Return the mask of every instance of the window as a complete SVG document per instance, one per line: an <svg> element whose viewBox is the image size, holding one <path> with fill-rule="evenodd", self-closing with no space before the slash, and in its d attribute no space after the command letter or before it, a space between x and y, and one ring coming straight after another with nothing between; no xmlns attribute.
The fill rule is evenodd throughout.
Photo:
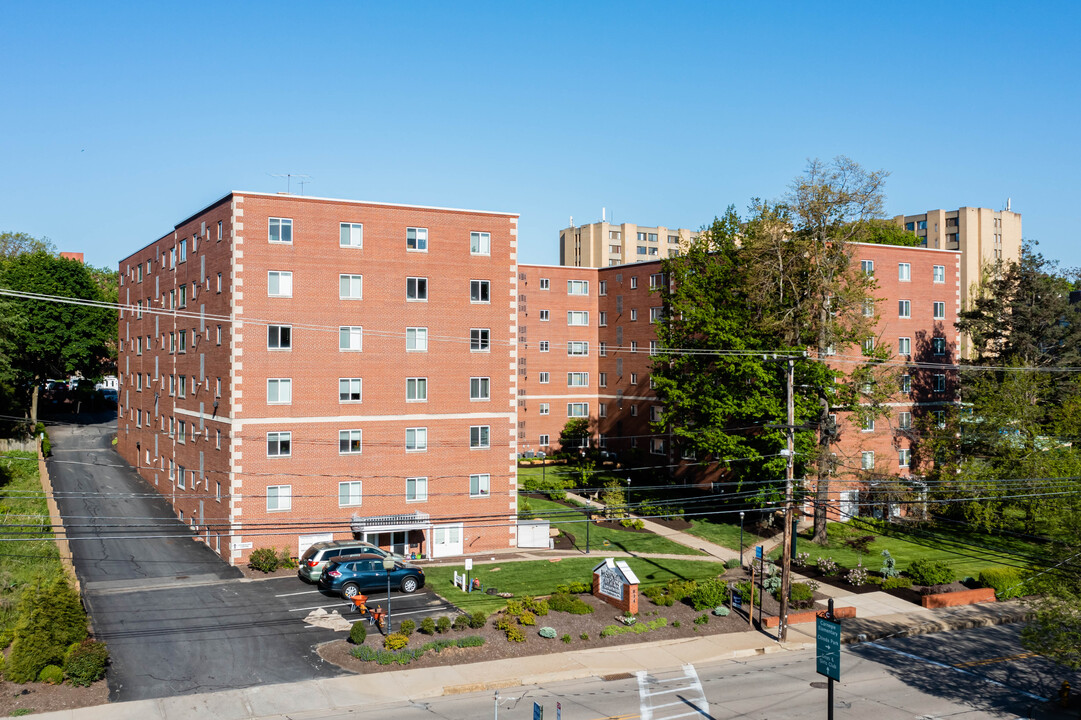
<svg viewBox="0 0 1081 720"><path fill-rule="evenodd" d="M539 341L539 352L549 352L549 341Z"/></svg>
<svg viewBox="0 0 1081 720"><path fill-rule="evenodd" d="M911 412L904 411L899 413L899 429L907 429L911 428L912 424L912 417Z"/></svg>
<svg viewBox="0 0 1081 720"><path fill-rule="evenodd" d="M417 427L415 428L406 428L406 452L423 452L427 450L427 427Z"/></svg>
<svg viewBox="0 0 1081 720"><path fill-rule="evenodd" d="M490 377L472 377L470 380L470 401L486 401L490 400Z"/></svg>
<svg viewBox="0 0 1081 720"><path fill-rule="evenodd" d="M216 292L221 294L222 290L222 273L217 273L217 277Z"/></svg>
<svg viewBox="0 0 1081 720"><path fill-rule="evenodd" d="M599 325L603 327L603 326L607 326L607 311L599 311Z"/></svg>
<svg viewBox="0 0 1081 720"><path fill-rule="evenodd" d="M269 220L269 227L268 238L270 243L292 243L292 219L284 218L274 218L272 216Z"/></svg>
<svg viewBox="0 0 1081 720"><path fill-rule="evenodd" d="M567 346L567 354L570 356L588 356L589 352L589 343L584 341L568 341Z"/></svg>
<svg viewBox="0 0 1081 720"><path fill-rule="evenodd" d="M945 392L945 374L935 374L933 378L934 382L934 392Z"/></svg>
<svg viewBox="0 0 1081 720"><path fill-rule="evenodd" d="M630 311L630 321L634 322L638 320L637 319L638 312L636 308L632 308Z"/></svg>
<svg viewBox="0 0 1081 720"><path fill-rule="evenodd" d="M221 397L222 383L221 379L219 376L216 380L216 392L215 397Z"/></svg>
<svg viewBox="0 0 1081 720"><path fill-rule="evenodd" d="M178 382L177 393L178 397L185 397L187 389L187 377L182 374L178 376Z"/></svg>
<svg viewBox="0 0 1081 720"><path fill-rule="evenodd" d="M220 450L221 446L221 430L219 429L220 430L216 430L216 449Z"/></svg>
<svg viewBox="0 0 1081 720"><path fill-rule="evenodd" d="M339 507L354 506L362 505L362 481L348 481L339 483Z"/></svg>
<svg viewBox="0 0 1081 720"><path fill-rule="evenodd" d="M585 280L567 280L567 295L581 295L583 296L588 295L588 290L589 282Z"/></svg>
<svg viewBox="0 0 1081 720"><path fill-rule="evenodd" d="M663 307L650 307L650 322L656 322L664 320L664 312Z"/></svg>
<svg viewBox="0 0 1081 720"><path fill-rule="evenodd" d="M407 301L417 301L426 302L428 298L428 282L427 278L421 277L407 277Z"/></svg>
<svg viewBox="0 0 1081 720"><path fill-rule="evenodd" d="M598 383L599 387L607 387L607 372L600 372L599 374Z"/></svg>
<svg viewBox="0 0 1081 720"><path fill-rule="evenodd" d="M217 324L216 331L216 343L219 347L222 343L222 326Z"/></svg>
<svg viewBox="0 0 1081 720"><path fill-rule="evenodd" d="M630 343L630 352L633 353L637 353L638 349L638 341L634 340L633 339Z"/></svg>
<svg viewBox="0 0 1081 720"><path fill-rule="evenodd" d="M862 305L862 313L864 317L874 317L874 300L870 299L864 299Z"/></svg>
<svg viewBox="0 0 1081 720"><path fill-rule="evenodd" d="M636 405L631 405L630 408L630 415L635 418L638 414L638 406Z"/></svg>
<svg viewBox="0 0 1081 720"><path fill-rule="evenodd" d="M607 418L607 403L598 403L598 418Z"/></svg>
<svg viewBox="0 0 1081 720"><path fill-rule="evenodd" d="M635 385L639 384L638 383L637 373L636 372L632 372L631 374L630 372L630 384Z"/></svg>
<svg viewBox="0 0 1081 720"><path fill-rule="evenodd" d="M945 265L933 265L933 283L945 283Z"/></svg>
<svg viewBox="0 0 1081 720"><path fill-rule="evenodd" d="M575 418L579 417L583 418L588 417L588 403L567 403L567 417Z"/></svg>
<svg viewBox="0 0 1081 720"><path fill-rule="evenodd" d="M268 296L273 297L292 297L292 272L286 271L268 271Z"/></svg>
<svg viewBox="0 0 1081 720"><path fill-rule="evenodd" d="M358 300L362 299L362 275L356 275L342 274L339 276L340 284L340 299Z"/></svg>
<svg viewBox="0 0 1081 720"><path fill-rule="evenodd" d="M470 331L470 348L471 352L490 352L490 330L486 328L472 328Z"/></svg>
<svg viewBox="0 0 1081 720"><path fill-rule="evenodd" d="M181 285L178 289L178 307L183 308L187 307L187 285Z"/></svg>
<svg viewBox="0 0 1081 720"><path fill-rule="evenodd" d="M873 416L868 416L863 419L862 426L862 432L873 432L875 428L875 420Z"/></svg>
<svg viewBox="0 0 1081 720"><path fill-rule="evenodd" d="M934 355L945 355L946 349L946 338L942 337L932 337L932 350Z"/></svg>
<svg viewBox="0 0 1081 720"><path fill-rule="evenodd" d="M407 502L419 502L427 500L428 477L413 477L411 478L406 478L406 498Z"/></svg>
<svg viewBox="0 0 1081 720"><path fill-rule="evenodd" d="M898 306L899 318L911 318L911 300L898 300Z"/></svg>
<svg viewBox="0 0 1081 720"><path fill-rule="evenodd" d="M649 355L652 356L659 354L659 341L655 340L649 340Z"/></svg>
<svg viewBox="0 0 1081 720"><path fill-rule="evenodd" d="M341 326L339 329L339 351L362 351L363 328L358 326Z"/></svg>
<svg viewBox="0 0 1081 720"><path fill-rule="evenodd" d="M177 430L176 437L178 443L184 444L186 440L186 423L183 421L178 421L177 426Z"/></svg>
<svg viewBox="0 0 1081 720"><path fill-rule="evenodd" d="M909 467L910 463L910 450L907 448L900 448L898 452L899 458L899 467L905 468Z"/></svg>
<svg viewBox="0 0 1081 720"><path fill-rule="evenodd" d="M545 434L541 434L538 439L538 445L542 447L548 447L550 444L549 439L549 435Z"/></svg>
<svg viewBox="0 0 1081 720"><path fill-rule="evenodd" d="M426 252L428 248L428 230L425 228L407 228L407 250L421 251Z"/></svg>
<svg viewBox="0 0 1081 720"><path fill-rule="evenodd" d="M412 327L406 329L406 346L407 351L420 352L426 352L428 348L428 333L426 327Z"/></svg>
<svg viewBox="0 0 1081 720"><path fill-rule="evenodd" d="M911 391L911 375L907 374L902 374L900 378L900 392L904 394L909 394Z"/></svg>
<svg viewBox="0 0 1081 720"><path fill-rule="evenodd" d="M178 352L182 353L186 353L187 347L187 330L178 330Z"/></svg>
<svg viewBox="0 0 1081 720"><path fill-rule="evenodd" d="M538 376L538 382L541 384L548 384L550 379L549 372L540 372Z"/></svg>
<svg viewBox="0 0 1081 720"><path fill-rule="evenodd" d="M268 349L275 350L287 350L291 349L291 326L285 325L268 325Z"/></svg>
<svg viewBox="0 0 1081 720"><path fill-rule="evenodd" d="M339 378L339 401L343 403L353 403L362 401L362 378Z"/></svg>
<svg viewBox="0 0 1081 720"><path fill-rule="evenodd" d="M569 326L588 326L588 311L568 311L567 316L567 322Z"/></svg>
<svg viewBox="0 0 1081 720"><path fill-rule="evenodd" d="M345 430L339 431L339 455L350 454L360 454L362 451L362 431L358 429L353 430Z"/></svg>
<svg viewBox="0 0 1081 720"><path fill-rule="evenodd" d="M945 410L936 410L931 412L935 420L936 427L940 429L945 427Z"/></svg>
<svg viewBox="0 0 1081 720"><path fill-rule="evenodd" d="M607 281L602 279L599 283L599 296L607 296Z"/></svg>
<svg viewBox="0 0 1081 720"><path fill-rule="evenodd" d="M910 231L914 231L915 229L915 223L913 222L906 222L904 225L905 230Z"/></svg>
<svg viewBox="0 0 1081 720"><path fill-rule="evenodd" d="M862 451L861 460L861 469L870 471L874 469L874 451Z"/></svg>
<svg viewBox="0 0 1081 720"><path fill-rule="evenodd" d="M484 232L470 232L470 250L471 254L490 255L490 233Z"/></svg>
<svg viewBox="0 0 1081 720"><path fill-rule="evenodd" d="M899 281L906 282L911 281L911 267L910 263L898 263L898 275Z"/></svg>
<svg viewBox="0 0 1081 720"><path fill-rule="evenodd" d="M874 260L861 260L861 268L862 272L866 275L874 275Z"/></svg>
<svg viewBox="0 0 1081 720"><path fill-rule="evenodd" d="M540 278L539 280L540 286L540 290L550 290L550 278Z"/></svg>
<svg viewBox="0 0 1081 720"><path fill-rule="evenodd" d="M340 247L363 248L363 225L358 223L340 223Z"/></svg>
<svg viewBox="0 0 1081 720"><path fill-rule="evenodd" d="M490 282L486 280L470 280L470 298L472 303L490 303Z"/></svg>
<svg viewBox="0 0 1081 720"><path fill-rule="evenodd" d="M267 434L267 457L289 457L291 454L291 432L271 432Z"/></svg>
<svg viewBox="0 0 1081 720"><path fill-rule="evenodd" d="M539 403L538 414L543 415L548 415L550 411L550 407L549 403Z"/></svg>
<svg viewBox="0 0 1081 720"><path fill-rule="evenodd" d="M933 302L933 319L938 320L945 319L945 302L937 302Z"/></svg>
<svg viewBox="0 0 1081 720"><path fill-rule="evenodd" d="M407 378L407 387L406 402L427 402L427 378Z"/></svg>
<svg viewBox="0 0 1081 720"><path fill-rule="evenodd" d="M653 422L660 422L662 418L662 410L661 406L654 405L650 407L650 420Z"/></svg>
<svg viewBox="0 0 1081 720"><path fill-rule="evenodd" d="M875 345L875 339L872 335L863 341L862 346L865 352L873 352Z"/></svg>
<svg viewBox="0 0 1081 720"><path fill-rule="evenodd" d="M601 341L603 342L599 342L598 353L600 357L607 357L607 346L606 342Z"/></svg>
<svg viewBox="0 0 1081 720"><path fill-rule="evenodd" d="M583 372L569 372L567 375L567 383L569 387L584 387L588 386L589 373Z"/></svg>
<svg viewBox="0 0 1081 720"><path fill-rule="evenodd" d="M666 451L665 448L665 440L660 438L653 438L650 443L651 447L651 454L660 455L664 455Z"/></svg>
<svg viewBox="0 0 1081 720"><path fill-rule="evenodd" d="M470 477L470 497L486 497L490 495L490 474L472 474Z"/></svg>
<svg viewBox="0 0 1081 720"><path fill-rule="evenodd" d="M490 447L490 426L470 426L470 449L485 449Z"/></svg>
<svg viewBox="0 0 1081 720"><path fill-rule="evenodd" d="M267 404L291 404L291 379L285 378L272 378L267 380ZM182 383L184 379L182 375L181 379Z"/></svg>
<svg viewBox="0 0 1081 720"><path fill-rule="evenodd" d="M898 339L898 353L902 355L911 355L911 339L907 337L902 337Z"/></svg>
<svg viewBox="0 0 1081 720"><path fill-rule="evenodd" d="M630 289L637 289L638 284L637 281L637 276L634 276L630 278Z"/></svg>

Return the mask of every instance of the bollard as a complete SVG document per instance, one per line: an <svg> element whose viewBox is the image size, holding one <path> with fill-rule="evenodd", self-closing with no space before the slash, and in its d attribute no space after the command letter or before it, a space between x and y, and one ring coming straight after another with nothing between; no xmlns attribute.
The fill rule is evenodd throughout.
<svg viewBox="0 0 1081 720"><path fill-rule="evenodd" d="M1068 708L1069 704L1070 690L1070 686L1068 681L1063 681L1059 691L1059 698L1061 707Z"/></svg>

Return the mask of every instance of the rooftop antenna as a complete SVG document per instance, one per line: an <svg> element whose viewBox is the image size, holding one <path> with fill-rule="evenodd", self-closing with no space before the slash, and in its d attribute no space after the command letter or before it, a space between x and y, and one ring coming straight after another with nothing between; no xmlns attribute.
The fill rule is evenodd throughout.
<svg viewBox="0 0 1081 720"><path fill-rule="evenodd" d="M1008 197L1006 205L1006 209L1008 212L1011 211L1011 206L1012 198Z"/></svg>
<svg viewBox="0 0 1081 720"><path fill-rule="evenodd" d="M569 225L572 229L574 227L573 218L573 216L570 216L569 219Z"/></svg>
<svg viewBox="0 0 1081 720"><path fill-rule="evenodd" d="M602 206L602 222L606 222L606 208Z"/></svg>
<svg viewBox="0 0 1081 720"><path fill-rule="evenodd" d="M310 180L310 176L304 174L290 173L284 174L269 174L273 177L287 177L287 194L291 194L291 178L294 177Z"/></svg>
<svg viewBox="0 0 1081 720"><path fill-rule="evenodd" d="M300 194L304 196L304 186L312 181L309 179L302 179L297 181L300 188ZM307 178L309 176L297 176L299 177L303 177Z"/></svg>

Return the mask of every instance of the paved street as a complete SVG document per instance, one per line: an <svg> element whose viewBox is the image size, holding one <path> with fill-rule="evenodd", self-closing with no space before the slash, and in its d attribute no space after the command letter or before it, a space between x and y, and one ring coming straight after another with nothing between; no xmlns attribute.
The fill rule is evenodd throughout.
<svg viewBox="0 0 1081 720"><path fill-rule="evenodd" d="M316 587L291 577L254 581L245 580L204 545L190 538L190 531L171 514L166 503L111 449L110 441L116 425L102 424L86 426L55 426L49 429L55 451L49 465L62 515L72 526L72 551L96 634L108 643L112 659L109 678L111 701L171 696L337 676L341 670L320 660L314 649L316 644L344 636L344 632L313 626L305 620L314 609L345 610L342 599L321 594ZM410 596L392 592L391 604L395 619L449 613L449 608L427 589ZM369 593L372 604L388 604L385 593Z"/></svg>

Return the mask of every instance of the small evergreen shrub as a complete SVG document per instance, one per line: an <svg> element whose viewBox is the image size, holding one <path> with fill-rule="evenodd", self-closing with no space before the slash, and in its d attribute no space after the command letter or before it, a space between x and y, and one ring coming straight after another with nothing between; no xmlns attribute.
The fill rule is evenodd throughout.
<svg viewBox="0 0 1081 720"><path fill-rule="evenodd" d="M588 641L589 639L589 634L585 632L584 632L580 634L580 639L584 641Z"/></svg>
<svg viewBox="0 0 1081 720"><path fill-rule="evenodd" d="M415 621L406 619L401 622L399 628L399 632L407 636L411 636L416 629Z"/></svg>
<svg viewBox="0 0 1081 720"><path fill-rule="evenodd" d="M5 666L5 678L20 683L33 682L46 665L62 665L65 653L71 644L84 640L87 635L87 619L78 594L62 574L47 585L37 581L24 589L18 603L11 651Z"/></svg>
<svg viewBox="0 0 1081 720"><path fill-rule="evenodd" d="M891 578L884 578L881 583L881 589L886 590L901 588L912 588L912 579L905 577L893 577Z"/></svg>
<svg viewBox="0 0 1081 720"><path fill-rule="evenodd" d="M440 616L436 622L436 630L441 634L443 634L450 630L451 626L451 622L449 618L445 616Z"/></svg>
<svg viewBox="0 0 1081 720"><path fill-rule="evenodd" d="M287 548L283 548L278 557L278 568L285 569L296 569L298 566L298 559L292 556Z"/></svg>
<svg viewBox="0 0 1081 720"><path fill-rule="evenodd" d="M38 682L54 685L62 684L64 680L64 672L62 668L57 665L46 665L40 672L37 678Z"/></svg>
<svg viewBox="0 0 1081 720"><path fill-rule="evenodd" d="M484 627L487 621L487 616L482 610L477 610L469 615L469 627L472 629L479 629Z"/></svg>
<svg viewBox="0 0 1081 720"><path fill-rule="evenodd" d="M558 593L549 597L548 604L551 610L579 615L590 614L594 612L593 607L579 598L569 594L563 593Z"/></svg>
<svg viewBox="0 0 1081 720"><path fill-rule="evenodd" d="M814 605L813 591L807 583L797 582L790 585L790 603L792 607L801 609L810 607Z"/></svg>
<svg viewBox="0 0 1081 720"><path fill-rule="evenodd" d="M709 620L709 614L703 614L694 618L693 623L696 625L701 625L708 624Z"/></svg>
<svg viewBox="0 0 1081 720"><path fill-rule="evenodd" d="M505 611L508 616L517 617L521 615L524 609L522 602L518 600L509 600Z"/></svg>
<svg viewBox="0 0 1081 720"><path fill-rule="evenodd" d="M349 635L349 639L352 644L356 645L360 645L364 643L366 638L367 632L366 625L364 621L353 622ZM408 633L401 633L408 636Z"/></svg>
<svg viewBox="0 0 1081 720"><path fill-rule="evenodd" d="M384 639L383 645L386 650L394 651L403 649L409 644L409 637L400 633L389 633Z"/></svg>
<svg viewBox="0 0 1081 720"><path fill-rule="evenodd" d="M676 620L672 622L672 626L675 628L680 628L681 626L681 622L682 621Z"/></svg>
<svg viewBox="0 0 1081 720"><path fill-rule="evenodd" d="M690 595L690 600L695 610L702 610L714 608L724 604L728 598L728 593L726 584L722 581L717 579L711 579L700 583L698 585Z"/></svg>
<svg viewBox="0 0 1081 720"><path fill-rule="evenodd" d="M519 616L518 620L521 625L528 626L535 626L536 622L536 616L530 611L526 610Z"/></svg>
<svg viewBox="0 0 1081 720"><path fill-rule="evenodd" d="M459 614L453 619L452 628L459 631L469 628L470 623L469 616L465 614Z"/></svg>
<svg viewBox="0 0 1081 720"><path fill-rule="evenodd" d="M434 635L436 631L435 621L430 617L426 617L422 619L419 629L420 632L427 635Z"/></svg>
<svg viewBox="0 0 1081 720"><path fill-rule="evenodd" d="M990 567L981 571L978 578L979 583L985 587L993 588L998 599L1002 600L1025 595L1024 576L1020 568L1010 567Z"/></svg>
<svg viewBox="0 0 1081 720"><path fill-rule="evenodd" d="M584 582L572 582L565 584L561 584L557 586L556 591L557 594L575 594L592 593L592 584Z"/></svg>
<svg viewBox="0 0 1081 720"><path fill-rule="evenodd" d="M741 566L739 558L731 558L724 562L726 569L735 569Z"/></svg>
<svg viewBox="0 0 1081 720"><path fill-rule="evenodd" d="M929 586L947 584L953 582L954 574L952 570L945 562L921 558L911 563L906 572L915 584Z"/></svg>
<svg viewBox="0 0 1081 720"><path fill-rule="evenodd" d="M555 629L548 626L546 626L539 629L538 633L541 637L549 639L554 639L557 634Z"/></svg>
<svg viewBox="0 0 1081 720"><path fill-rule="evenodd" d="M505 635L508 642L513 642L520 643L525 642L525 636L520 626L514 625L508 625L505 631Z"/></svg>
<svg viewBox="0 0 1081 720"><path fill-rule="evenodd" d="M105 643L87 639L73 645L65 655L64 670L72 685L77 686L87 686L96 681L104 678L109 655Z"/></svg>
<svg viewBox="0 0 1081 720"><path fill-rule="evenodd" d="M561 637L561 641L565 644L569 644L573 641L572 640L571 636L569 634L565 634Z"/></svg>
<svg viewBox="0 0 1081 720"><path fill-rule="evenodd" d="M883 558L882 565L880 571L881 576L886 579L893 578L897 576L899 572L896 568L896 561L887 549L883 549L881 554Z"/></svg>
<svg viewBox="0 0 1081 720"><path fill-rule="evenodd" d="M278 569L280 561L280 557L274 549L270 548L260 548L253 551L249 557L249 567L253 569L266 573L272 572Z"/></svg>

